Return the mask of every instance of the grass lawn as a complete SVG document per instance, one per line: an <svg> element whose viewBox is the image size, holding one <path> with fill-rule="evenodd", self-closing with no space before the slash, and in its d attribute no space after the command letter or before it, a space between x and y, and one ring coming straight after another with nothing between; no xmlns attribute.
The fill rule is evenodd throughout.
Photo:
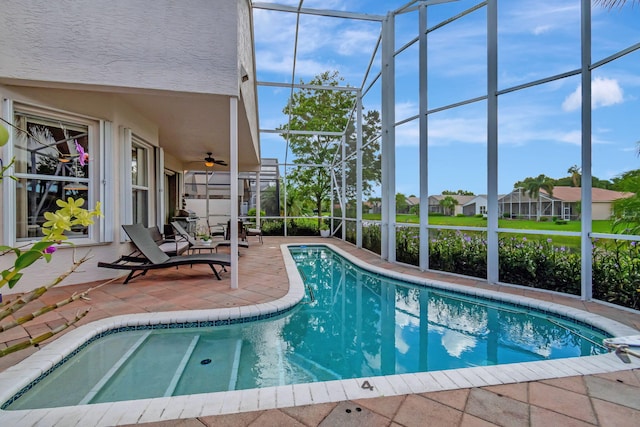
<svg viewBox="0 0 640 427"><path fill-rule="evenodd" d="M565 224L557 224L551 221L520 220L518 219L499 219L499 228L535 230L547 230L577 232L581 231L581 225L580 221L569 221ZM486 227L487 223L486 219L473 216L472 217L442 216L429 216L429 225L441 225L471 227ZM612 233L612 222L609 220L594 220L592 224L593 232L602 233ZM419 217L415 215L405 214L397 214L396 221L399 223L419 223ZM363 214L363 219L367 220L381 220L381 214Z"/></svg>
<svg viewBox="0 0 640 427"><path fill-rule="evenodd" d="M518 219L499 219L499 227L502 228L545 231L546 230L574 232L580 232L581 228L581 221L569 221L565 224L557 224L551 221L520 220ZM429 225L440 225L470 227L486 227L487 223L486 219L477 217L437 216L429 216ZM580 237L568 236L551 236L556 245L562 245L570 247L579 247L580 243ZM592 224L593 232L602 233L612 233L612 221L608 220L594 220ZM399 223L419 223L419 217L415 215L405 214L398 214L395 220ZM549 236L543 235L538 236L519 234L514 234L514 237L522 237L526 236L529 239L545 239ZM363 214L363 219L376 220L381 220L381 214Z"/></svg>

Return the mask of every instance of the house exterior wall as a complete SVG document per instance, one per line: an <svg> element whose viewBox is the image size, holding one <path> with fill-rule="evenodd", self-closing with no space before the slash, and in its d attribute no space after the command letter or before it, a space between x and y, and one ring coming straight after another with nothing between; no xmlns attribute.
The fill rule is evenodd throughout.
<svg viewBox="0 0 640 427"><path fill-rule="evenodd" d="M254 57L254 47L252 17L248 0L237 1L238 13L238 23L237 27L238 45L238 67L240 78L240 94L241 104L246 113L240 116L248 118L248 127L251 133L251 139L254 143L254 150L260 158L259 130L256 85L252 84L256 79ZM248 82L242 82L243 72L247 72Z"/></svg>
<svg viewBox="0 0 640 427"><path fill-rule="evenodd" d="M592 203L592 220L607 220L611 218L613 207L611 202L603 202L599 203Z"/></svg>
<svg viewBox="0 0 640 427"><path fill-rule="evenodd" d="M122 241L122 196L132 169L121 161L126 150L122 129L127 129L153 147L161 147L168 138L160 132L164 117L148 115L143 103L131 104L133 97L154 96L175 99L178 103L188 99L215 103L222 99L223 112L228 112L228 97L239 97L239 141L252 141L253 153L246 149L240 155L252 161L259 158L259 144L252 26L249 0L115 0L111 1L79 0L7 0L2 2L0 21L0 99L8 98L16 103L108 122L112 130L110 138L104 140L104 154L112 160L103 172L113 192L100 197L104 212L111 216L108 242L79 244L75 249L76 259L90 250L92 257L80 270L63 281L61 285L99 281L123 274L119 271L97 268L97 261L114 261L121 255L132 251L131 245ZM2 288L2 294L25 292L47 283L71 268L74 257L74 249L59 248L50 264L40 261L26 270L23 278L14 289ZM155 225L159 206L158 185L155 178L148 197L149 225ZM163 167L180 173L185 167L185 160L176 153L170 155L165 151ZM0 270L12 266L13 260L11 254L0 257ZM10 211L16 200L5 200L1 185L2 204ZM92 160L101 165L103 160L98 153L90 153ZM96 199L100 180L94 179L92 190ZM6 240L0 226L0 244L15 244ZM249 80L243 84L241 69L247 72ZM7 112L0 103L0 115L9 119ZM8 220L0 208L0 222ZM0 149L0 156L6 157L4 149Z"/></svg>
<svg viewBox="0 0 640 427"><path fill-rule="evenodd" d="M153 89L202 93L238 95L238 0L215 0L215 8L210 0L117 0L105 1L83 0L66 1L38 0L3 0L0 18L0 78L36 81Z"/></svg>
<svg viewBox="0 0 640 427"><path fill-rule="evenodd" d="M111 141L105 141L106 154L115 160L111 164L111 169L104 171L115 191L101 200L103 212L110 212L113 219L113 242L94 245L79 245L74 248L61 246L55 254L51 263L40 260L30 267L24 270L24 276L13 289L2 287L2 294L12 294L18 292L25 292L48 283L54 278L66 272L73 264L73 260L91 251L91 258L77 271L64 280L63 285L106 280L115 276L114 271L96 267L98 261L114 261L122 254L131 251L129 244L120 244L120 233L121 219L118 214L121 210L120 190L124 185L123 177L131 171L118 160L122 154L124 143L118 130L124 127L128 128L153 146L158 146L158 131L156 125L113 95L86 91L75 91L39 88L12 87L0 85L0 99L7 98L21 104L58 110L110 121L113 131ZM13 264L14 257L10 254L0 257L0 271ZM156 205L157 201L152 191L149 204ZM100 158L90 153L90 161L100 162ZM5 241L4 236L0 236L0 244L12 244ZM6 221L0 208L0 221ZM3 204L12 202L5 199L3 194ZM5 157L0 149L0 156Z"/></svg>

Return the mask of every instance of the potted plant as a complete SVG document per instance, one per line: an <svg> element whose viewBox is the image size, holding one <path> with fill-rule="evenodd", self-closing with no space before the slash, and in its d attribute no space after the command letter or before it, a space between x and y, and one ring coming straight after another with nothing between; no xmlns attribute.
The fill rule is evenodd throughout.
<svg viewBox="0 0 640 427"><path fill-rule="evenodd" d="M322 223L319 229L320 231L320 236L325 238L330 236L330 231L329 227L326 224Z"/></svg>
<svg viewBox="0 0 640 427"><path fill-rule="evenodd" d="M211 236L207 234L202 234L198 236L202 244L206 245L211 244Z"/></svg>

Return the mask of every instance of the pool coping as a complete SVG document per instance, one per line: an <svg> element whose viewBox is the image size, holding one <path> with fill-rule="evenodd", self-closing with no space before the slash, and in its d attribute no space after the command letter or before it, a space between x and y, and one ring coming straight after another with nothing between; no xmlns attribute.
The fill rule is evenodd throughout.
<svg viewBox="0 0 640 427"><path fill-rule="evenodd" d="M221 392L31 410L0 410L0 422L9 425L33 425L46 418L47 425L118 425L215 415L360 399L495 385L628 370L640 367L640 360L633 358L630 364L624 364L613 352L601 355L417 373L290 385L226 392ZM570 317L589 324L614 336L638 335L638 331L611 319L563 305L522 296L475 288L403 274L372 265L329 243L288 243L280 246L290 285L287 295L277 300L261 304L229 308L134 314L101 319L82 326L64 335L21 362L0 373L0 403L4 403L82 344L96 335L115 328L172 323L210 322L268 315L292 308L304 298L304 285L288 247L327 247L359 267L377 274L414 283L545 311ZM362 388L366 380L373 388Z"/></svg>

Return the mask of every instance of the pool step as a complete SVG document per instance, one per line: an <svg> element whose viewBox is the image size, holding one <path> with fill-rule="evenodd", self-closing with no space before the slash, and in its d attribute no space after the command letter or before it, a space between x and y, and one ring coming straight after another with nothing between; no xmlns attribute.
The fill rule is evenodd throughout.
<svg viewBox="0 0 640 427"><path fill-rule="evenodd" d="M79 403L81 405L90 403L93 398L102 390L109 381L129 359L136 351L148 338L151 333L151 330L137 340L132 346L92 388Z"/></svg>
<svg viewBox="0 0 640 427"><path fill-rule="evenodd" d="M177 386L178 382L182 376L197 344L200 338L200 335L196 335L192 340L175 372L171 381L164 394L164 397L172 396Z"/></svg>

